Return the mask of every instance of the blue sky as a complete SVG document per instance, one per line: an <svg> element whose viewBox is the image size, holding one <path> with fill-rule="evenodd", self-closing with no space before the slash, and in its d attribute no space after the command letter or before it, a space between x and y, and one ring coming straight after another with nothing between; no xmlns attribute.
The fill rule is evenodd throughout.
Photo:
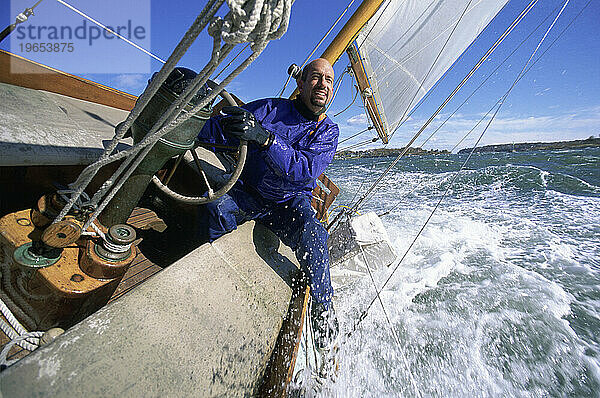
<svg viewBox="0 0 600 398"><path fill-rule="evenodd" d="M575 22L514 89L483 139L482 144L580 139L600 135L600 45L600 2L592 1ZM350 1L333 1L297 0L293 7L290 28L282 39L272 42L258 59L230 85L229 90L245 100L278 95L285 81L287 67L293 62L300 64ZM157 0L129 2L112 0L101 2L89 0L66 1L106 24L126 25L129 19L144 30L138 30L139 44L165 60L204 5L203 1L172 0L167 2ZM70 72L137 95L142 91L150 74L160 68L160 63L121 42L105 40L102 46L94 44L93 51L79 54L72 62L65 54L20 54L48 64L59 69L75 68ZM451 149L508 88L550 23L552 16L489 80L426 144L425 148ZM511 0L432 93L417 109L410 120L399 129L391 143L391 147L402 147L528 2L523 0ZM564 2L556 0L542 0L471 80L415 143L419 146L497 65L553 10ZM23 25L79 24L82 18L54 0L44 0L36 10L36 15ZM342 139L367 127L362 108L358 103L334 119L340 126ZM180 64L198 70L206 63L210 44L204 31ZM541 48L542 53L588 1L572 0ZM33 4L34 0L4 0L0 14L2 28L13 21L15 12ZM328 114L333 115L350 104L353 93L352 79L346 77ZM345 54L335 66L336 73L340 74L348 63ZM462 142L458 149L474 144L474 134ZM371 136L365 135L340 145L340 149ZM357 0L346 15L345 21L358 6ZM0 48L11 49L10 42L5 39ZM12 50L18 53L17 42L13 42ZM76 41L77 51L84 46Z"/></svg>

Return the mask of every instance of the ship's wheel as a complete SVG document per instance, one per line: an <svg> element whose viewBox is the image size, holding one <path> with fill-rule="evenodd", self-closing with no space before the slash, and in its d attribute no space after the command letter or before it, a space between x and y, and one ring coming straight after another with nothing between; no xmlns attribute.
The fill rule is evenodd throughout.
<svg viewBox="0 0 600 398"><path fill-rule="evenodd" d="M197 143L194 147L178 157L173 166L165 176L162 182L156 175L151 179L159 189L168 196L179 202L197 205L208 203L219 198L229 191L237 181L243 169L247 154L247 141L241 139L238 146L227 146L215 144L209 144ZM180 164L184 160L194 169L207 187L207 193L203 196L189 196L178 193L167 186L176 170ZM224 167L219 174L220 178L215 178L215 167L211 167L210 163L230 163L228 162L223 162L223 158L217 158L214 154L211 158L212 162L205 160L206 156L201 156L205 159L200 159L198 152L203 150L199 147L219 149L226 159L232 160L233 166L232 170L227 170L229 167ZM223 89L219 95L225 100L214 108L217 113L224 105L239 106L240 104L233 96ZM219 187L215 190L211 185L210 180L214 181L219 180ZM216 83L208 80L209 88L216 89ZM205 170L210 166L212 170Z"/></svg>

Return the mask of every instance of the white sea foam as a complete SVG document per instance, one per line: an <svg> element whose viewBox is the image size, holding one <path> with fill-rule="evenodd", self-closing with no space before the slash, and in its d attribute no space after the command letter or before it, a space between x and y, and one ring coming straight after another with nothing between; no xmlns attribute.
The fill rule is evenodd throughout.
<svg viewBox="0 0 600 398"><path fill-rule="evenodd" d="M377 301L342 350L340 373L336 381L326 386L324 396L435 396L454 397L509 396L597 396L600 389L600 288L600 198L569 192L557 186L556 176L564 179L567 174L535 166L516 166L492 165L467 171L459 177L440 207L381 293L386 313ZM399 171L393 173L369 205L378 210L394 209L383 219L397 253L402 256L429 215L454 172ZM374 296L373 283L366 277L351 290L342 291L337 303L343 330L348 331ZM381 287L395 265L374 274L377 286ZM594 193L593 186L575 175L576 189ZM392 333L392 328L401 342L399 347ZM411 381L416 382L420 394L416 394ZM343 175L350 182L355 176Z"/></svg>

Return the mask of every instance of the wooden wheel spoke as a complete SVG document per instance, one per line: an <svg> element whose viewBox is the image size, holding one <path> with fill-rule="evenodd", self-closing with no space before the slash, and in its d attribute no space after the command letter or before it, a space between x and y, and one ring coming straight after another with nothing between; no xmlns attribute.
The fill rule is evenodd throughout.
<svg viewBox="0 0 600 398"><path fill-rule="evenodd" d="M166 186L169 183L176 170L183 159L184 158L184 154L182 153L183 154L179 155L175 163L171 169L163 182Z"/></svg>
<svg viewBox="0 0 600 398"><path fill-rule="evenodd" d="M191 149L190 151L193 157L195 164L199 171L207 187L208 193L208 197L212 199L214 192L212 188L209 183L208 179L201 165L200 160L195 150L196 149Z"/></svg>

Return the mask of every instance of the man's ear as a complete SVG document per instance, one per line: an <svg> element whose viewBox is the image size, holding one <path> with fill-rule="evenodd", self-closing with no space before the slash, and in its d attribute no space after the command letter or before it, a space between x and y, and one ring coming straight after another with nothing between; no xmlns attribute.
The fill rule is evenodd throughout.
<svg viewBox="0 0 600 398"><path fill-rule="evenodd" d="M297 87L299 92L302 92L302 86L303 80L302 82L301 77L297 77L299 78L296 78Z"/></svg>

